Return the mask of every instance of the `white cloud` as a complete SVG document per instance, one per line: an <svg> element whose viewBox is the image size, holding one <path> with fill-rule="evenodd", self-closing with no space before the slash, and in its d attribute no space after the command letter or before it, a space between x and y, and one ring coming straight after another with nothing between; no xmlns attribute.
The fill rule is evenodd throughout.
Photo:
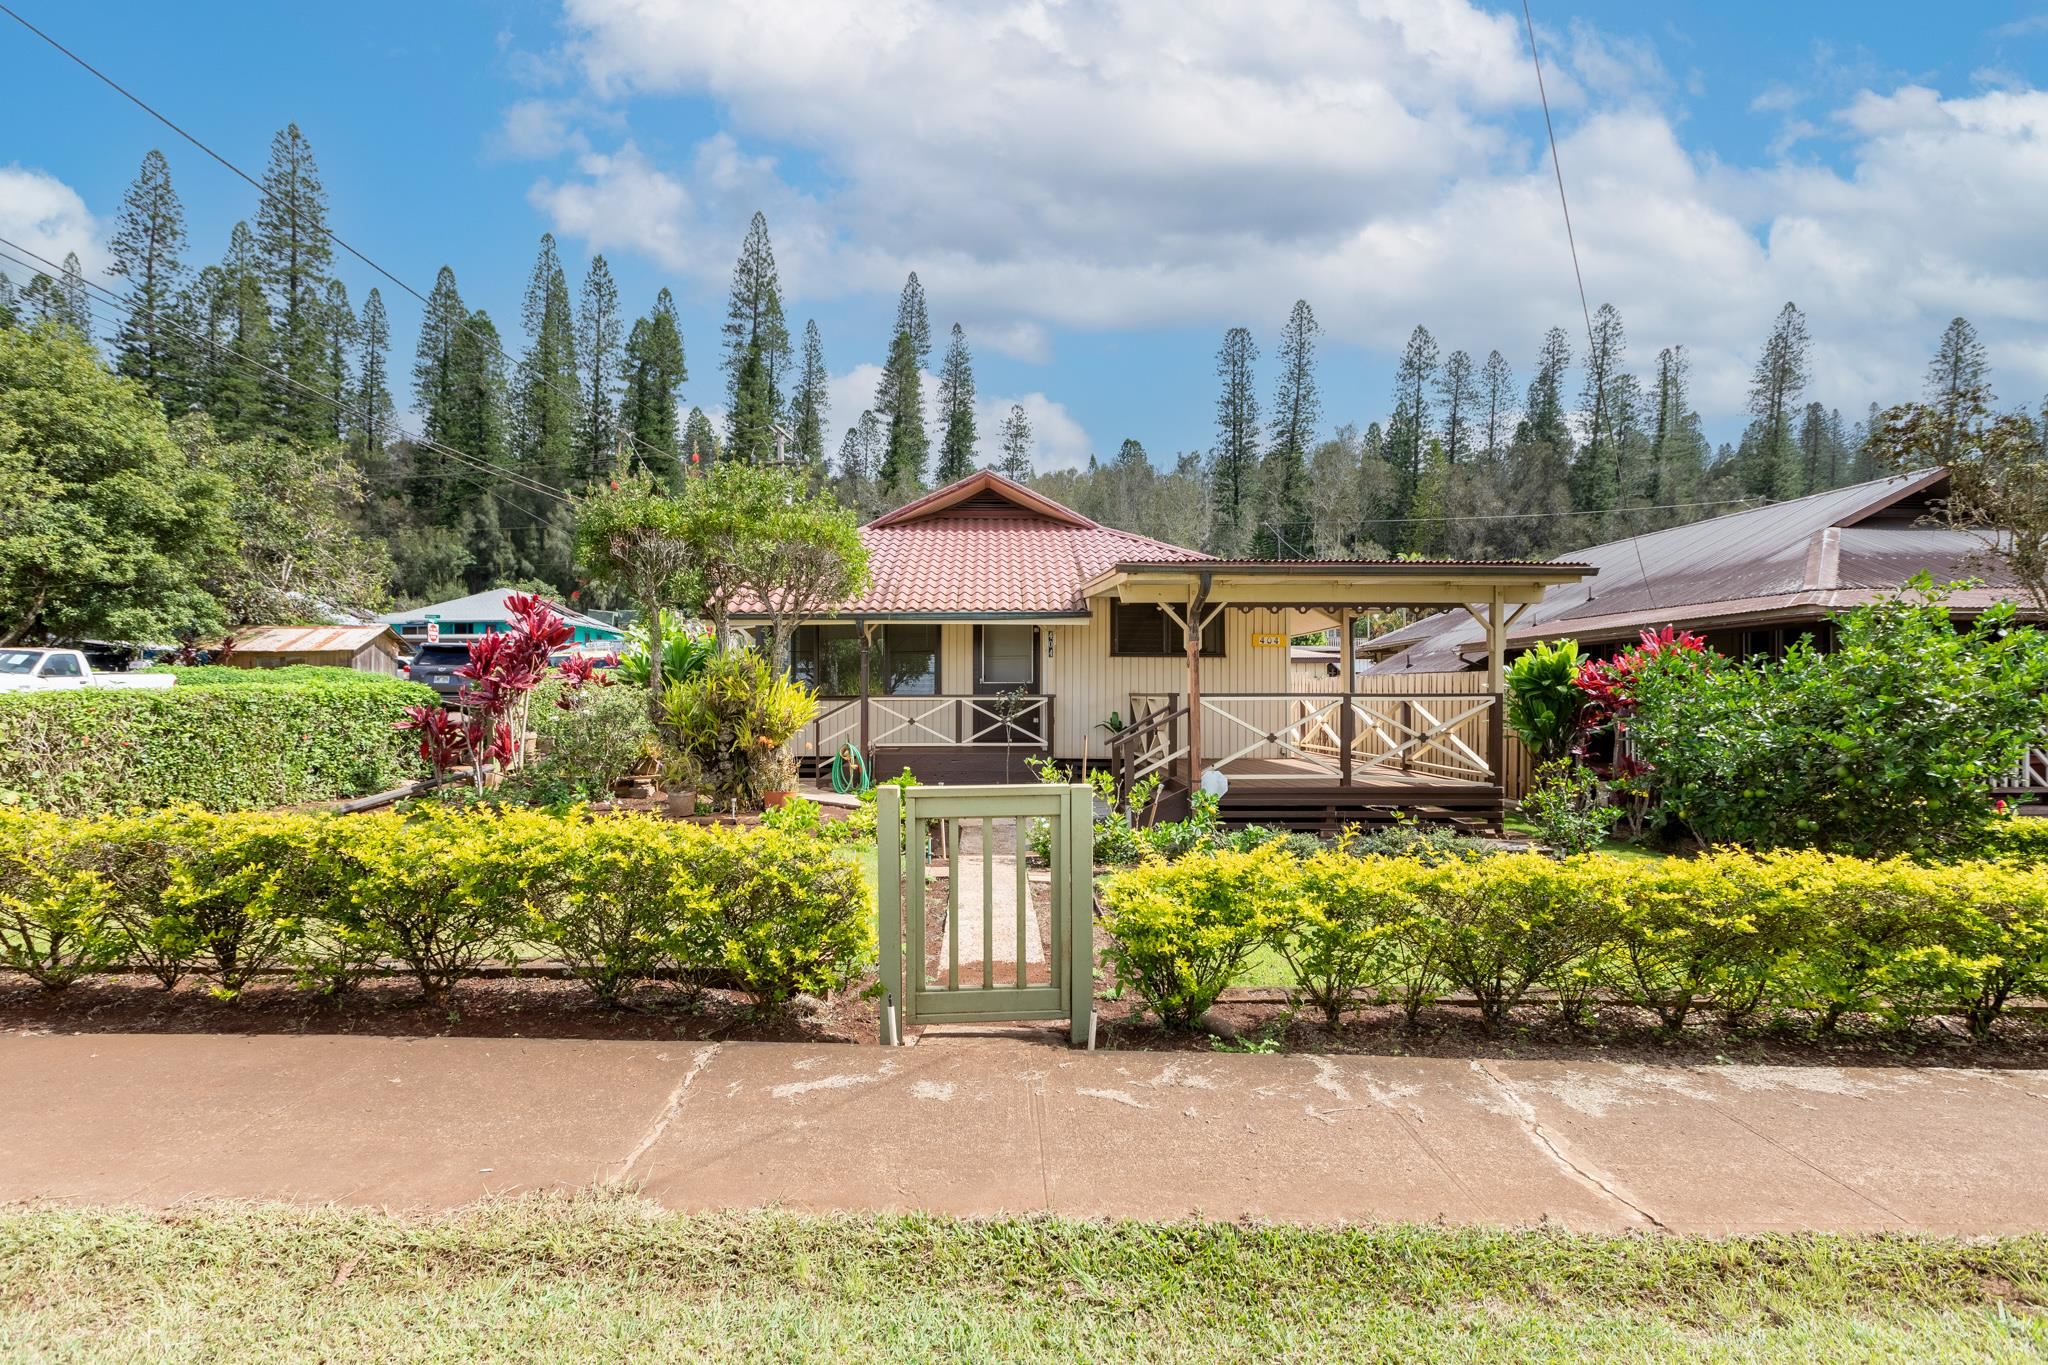
<svg viewBox="0 0 2048 1365"><path fill-rule="evenodd" d="M1022 404L1031 422L1035 444L1034 462L1040 471L1083 465L1094 448L1084 428L1061 403L1039 391L1017 395L978 394L975 409L979 452L983 466L997 459L1000 425L1013 404ZM828 383L829 405L825 447L828 459L835 461L846 430L857 423L862 412L872 407L882 372L880 366L865 362L844 373L831 376ZM937 377L927 372L923 377L929 441L935 454L942 435L935 408Z"/></svg>
<svg viewBox="0 0 2048 1365"><path fill-rule="evenodd" d="M686 234L692 218L692 195L677 178L650 164L629 141L613 154L585 153L576 160L582 179L557 183L542 178L529 189L529 202L548 216L558 231L585 239L595 251L620 248L635 249L672 268L688 269L706 246Z"/></svg>
<svg viewBox="0 0 2048 1365"><path fill-rule="evenodd" d="M107 262L100 240L101 227L76 191L49 173L14 163L0 167L0 233L36 255L61 264L67 253L76 252L88 278L96 278ZM57 273L32 260L29 269L7 263L3 270L19 285L38 272Z"/></svg>
<svg viewBox="0 0 2048 1365"><path fill-rule="evenodd" d="M1544 327L1575 324L1580 309L1546 148L1527 134L1535 90L1517 15L1461 0L1281 0L1274 6L1122 0L1050 6L1031 0L890 0L885 6L794 0L771 7L711 0L680 8L631 0L565 0L569 51L595 99L681 94L713 101L724 129L675 170L654 164L630 143L533 192L558 227L720 281L753 208L768 212L789 295L891 294L914 268L943 315L968 319L975 345L1033 361L1049 357L1053 330L1252 325L1268 341L1292 298L1308 298L1333 338L1389 352L1420 319L1450 348L1501 349L1524 371ZM2048 93L2000 88L1957 98L1912 85L1887 90L1869 54L1815 47L1805 91L1764 90L1752 108L1787 119L1764 165L1727 166L1685 148L1671 80L1652 49L1575 24L1563 45L1544 41L1553 104L1581 112L1558 130L1587 292L1622 309L1639 368L1672 342L1693 350L1697 401L1718 427L1739 416L1755 347L1787 298L1806 308L1816 344L1814 393L1850 411L1915 392L1933 336L1957 312L1976 320L2013 395L2048 388L2035 329L2048 304L2048 267L2036 245L2048 198ZM1334 416L1371 416L1385 401L1325 369L1325 406ZM804 160L803 191L763 148ZM1825 136L1834 165L1803 162L1803 149Z"/></svg>
<svg viewBox="0 0 2048 1365"><path fill-rule="evenodd" d="M1025 319L1013 319L1003 322L983 322L963 324L971 347L988 349L1017 360L1035 364L1045 364L1051 362L1053 351L1051 335L1042 324Z"/></svg>
<svg viewBox="0 0 2048 1365"><path fill-rule="evenodd" d="M566 152L587 153L590 149L589 138L581 125L592 116L592 111L584 102L533 98L515 102L506 109L498 131L492 140L492 149L499 155L523 159L550 158Z"/></svg>

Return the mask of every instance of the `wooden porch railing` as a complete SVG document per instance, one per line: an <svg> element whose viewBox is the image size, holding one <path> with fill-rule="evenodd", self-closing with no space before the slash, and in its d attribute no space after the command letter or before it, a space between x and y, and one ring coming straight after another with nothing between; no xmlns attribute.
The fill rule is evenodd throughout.
<svg viewBox="0 0 2048 1365"><path fill-rule="evenodd" d="M1176 762L1185 757L1187 750L1183 727L1189 708L1176 694L1133 695L1131 720L1109 740L1109 765L1116 778L1118 798L1127 797L1135 784L1158 772L1167 786L1171 784Z"/></svg>
<svg viewBox="0 0 2048 1365"><path fill-rule="evenodd" d="M2048 749L2036 748L2029 750L2024 759L2005 775L1994 789L1994 794L2002 796L2028 796L2037 800L2048 799Z"/></svg>
<svg viewBox="0 0 2048 1365"><path fill-rule="evenodd" d="M1282 758L1327 774L1346 787L1391 775L1430 777L1491 785L1498 784L1504 740L1500 696L1482 692L1408 692L1396 695L1309 693L1205 693L1201 702L1226 750L1206 761L1220 767L1241 759ZM1288 773L1242 772L1235 781L1285 780Z"/></svg>
<svg viewBox="0 0 2048 1365"><path fill-rule="evenodd" d="M999 695L883 696L821 699L819 715L799 734L796 753L829 759L845 742L857 743L870 750L886 747L1048 747L1052 733L1053 697L1046 695L1015 694L1014 699Z"/></svg>

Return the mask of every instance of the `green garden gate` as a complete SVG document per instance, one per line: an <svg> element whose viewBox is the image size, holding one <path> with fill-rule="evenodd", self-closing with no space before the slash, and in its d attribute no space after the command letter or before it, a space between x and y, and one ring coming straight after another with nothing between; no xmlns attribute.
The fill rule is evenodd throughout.
<svg viewBox="0 0 2048 1365"><path fill-rule="evenodd" d="M881 786L877 804L880 974L883 991L881 1042L900 1045L906 1028L919 1024L1068 1018L1073 1043L1089 1043L1093 1001L1092 846L1093 793L1086 785ZM1049 828L1049 935L1042 935L1025 852L1031 828L1041 822ZM941 946L935 967L929 942L933 850L943 850L946 888ZM1001 932L1013 931L1011 962L997 962L997 902L1009 897ZM963 881L962 833L978 828L982 855ZM978 928L979 966L962 977L962 941ZM1014 838L1009 866L999 867L994 851L997 832L1005 826ZM979 922L962 916L963 887L978 888ZM1044 948L1040 965L1027 963L1032 942Z"/></svg>

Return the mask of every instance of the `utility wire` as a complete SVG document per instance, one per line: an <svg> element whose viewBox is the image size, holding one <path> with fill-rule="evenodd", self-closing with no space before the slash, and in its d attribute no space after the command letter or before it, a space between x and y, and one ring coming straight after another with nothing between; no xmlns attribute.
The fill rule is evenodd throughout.
<svg viewBox="0 0 2048 1365"><path fill-rule="evenodd" d="M80 279L86 288L106 297L112 305L123 305L215 352L333 406L341 413L362 416L368 409L356 408L340 398L315 389L230 346L220 345L92 281ZM521 489L568 504L571 500L565 491L423 435L412 435L395 421L389 425L403 439L432 450L469 467L504 480ZM48 266L55 265L49 259L1 235L0 244ZM0 256L30 270L35 266L10 252L0 252Z"/></svg>
<svg viewBox="0 0 2048 1365"><path fill-rule="evenodd" d="M94 65L0 0L0 11L246 183L297 218L298 206L282 199L233 162ZM338 235L324 224L318 229L326 238L423 305L430 304L430 298ZM649 445L621 427L620 433L639 450L667 461L675 457ZM551 392L579 404L582 400L580 392L568 393L551 381L542 381ZM473 327L473 317L464 317L457 325L467 329Z"/></svg>
<svg viewBox="0 0 2048 1365"><path fill-rule="evenodd" d="M500 497L471 467L452 468L446 473L421 475L385 476L381 481L363 474L364 482L429 480L438 481L459 481L504 509L518 513L537 525L548 525L546 519L531 509ZM86 304L89 315L103 323L119 322L119 315L111 313L102 301L89 299ZM18 260L9 253L0 250L0 259Z"/></svg>
<svg viewBox="0 0 2048 1365"><path fill-rule="evenodd" d="M1572 262L1590 347L1594 345L1589 308L1573 232L1555 135L1544 82L1529 0L1523 0L1525 20L1553 164Z"/></svg>
<svg viewBox="0 0 2048 1365"><path fill-rule="evenodd" d="M1554 512L1531 512L1413 517L1380 517L1363 519L1346 529L1359 530L1374 526L1532 520L1548 520L1564 517L1616 515L1625 513L1684 510L1714 507L1762 505L1765 500L1745 496L1739 498L1599 509L1583 509ZM1276 523L1260 523L1277 534L1286 534L1289 527ZM1291 524L1296 528L1313 525L1312 520Z"/></svg>

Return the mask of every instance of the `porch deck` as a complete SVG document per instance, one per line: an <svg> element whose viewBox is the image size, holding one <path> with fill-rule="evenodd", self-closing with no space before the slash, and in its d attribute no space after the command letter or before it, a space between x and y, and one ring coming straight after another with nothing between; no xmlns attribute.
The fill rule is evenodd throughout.
<svg viewBox="0 0 2048 1365"><path fill-rule="evenodd" d="M1221 817L1231 825L1253 824L1330 835L1349 825L1382 826L1401 820L1455 825L1473 832L1498 833L1506 811L1503 788L1489 781L1458 779L1403 770L1396 764L1369 764L1357 766L1348 785L1315 763L1295 758L1241 757L1221 767L1230 787L1220 803Z"/></svg>

